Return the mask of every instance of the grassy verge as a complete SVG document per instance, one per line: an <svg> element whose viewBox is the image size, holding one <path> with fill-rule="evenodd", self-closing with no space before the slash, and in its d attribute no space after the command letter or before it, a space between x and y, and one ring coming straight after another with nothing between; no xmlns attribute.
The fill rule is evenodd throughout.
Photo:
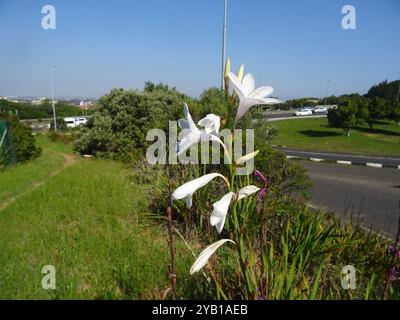
<svg viewBox="0 0 400 320"><path fill-rule="evenodd" d="M44 184L23 195L0 212L0 271L0 299L115 299L160 298L160 292L168 286L166 271L168 263L168 253L165 234L163 226L150 223L143 216L148 210L146 196L150 187L146 185L134 185L129 177L132 172L119 164L111 161L89 160L78 159L74 165L66 168L58 174L46 180ZM40 137L39 142L45 149L43 155L34 162L18 166L0 174L2 194L10 196L31 182L46 178L50 172L62 164L62 159L57 156L59 151L66 152L68 147L48 142L44 137ZM188 271L193 260L182 243L178 242L177 253L177 268L179 275L188 275ZM41 282L44 275L41 271L44 265L53 265L56 269L56 290L42 290ZM18 183L8 184L3 182L11 177L18 177ZM185 287L185 279L180 278L180 286Z"/></svg>
<svg viewBox="0 0 400 320"><path fill-rule="evenodd" d="M350 137L345 136L343 130L329 127L326 118L318 118L316 119L306 119L286 120L274 122L271 125L278 128L279 132L272 142L279 145L284 145L291 148L313 151L320 151L370 154L375 155L400 155L400 128L393 122L389 122L383 121L376 125L372 132L366 127L358 127L353 130Z"/></svg>
<svg viewBox="0 0 400 320"><path fill-rule="evenodd" d="M65 159L62 155L64 153L71 153L71 149L69 146L62 144L50 143L46 137L39 134L36 139L38 145L43 149L43 153L39 158L25 164L19 164L9 168L5 171L0 173L0 205L9 199L28 190L36 183L43 181L59 168L61 167Z"/></svg>

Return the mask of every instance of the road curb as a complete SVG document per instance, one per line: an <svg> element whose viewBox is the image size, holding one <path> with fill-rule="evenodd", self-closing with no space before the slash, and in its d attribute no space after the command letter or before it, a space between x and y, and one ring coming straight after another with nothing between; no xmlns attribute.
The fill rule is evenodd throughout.
<svg viewBox="0 0 400 320"><path fill-rule="evenodd" d="M329 160L320 158L308 157L303 157L291 155L287 155L286 157L287 159L302 160L306 160L316 162L335 163L343 165L350 165L365 166L375 168L387 168L396 169L400 170L400 165L388 165L380 163L362 162L356 162L345 160Z"/></svg>

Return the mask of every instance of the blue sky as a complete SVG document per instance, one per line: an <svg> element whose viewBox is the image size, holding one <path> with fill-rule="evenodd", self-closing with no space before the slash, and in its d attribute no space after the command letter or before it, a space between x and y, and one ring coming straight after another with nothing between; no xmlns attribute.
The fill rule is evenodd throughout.
<svg viewBox="0 0 400 320"><path fill-rule="evenodd" d="M55 75L56 96L84 96L99 97L115 87L141 89L146 80L167 83L192 96L198 96L206 87L219 86L220 80L223 0L106 0L102 1L52 0L0 0L0 95L23 95L46 96L50 94L48 65L57 64ZM228 0L228 17L227 54L231 58L234 70L243 62L247 72L252 72L258 85L269 85L275 88L275 95L284 99L307 96L324 96L327 90L327 80L330 79L329 94L338 94L356 92L365 93L371 85L385 79L392 80L400 78L400 0L298 0ZM55 5L57 29L44 31L41 26L41 7L47 4ZM350 4L356 8L357 30L345 30L341 28L342 6Z"/></svg>

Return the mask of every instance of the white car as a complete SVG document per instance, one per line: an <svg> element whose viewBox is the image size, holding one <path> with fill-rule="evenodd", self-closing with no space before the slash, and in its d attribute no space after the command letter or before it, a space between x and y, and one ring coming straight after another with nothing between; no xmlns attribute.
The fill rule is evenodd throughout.
<svg viewBox="0 0 400 320"><path fill-rule="evenodd" d="M316 107L313 111L315 113L326 113L328 112L327 108L320 106Z"/></svg>
<svg viewBox="0 0 400 320"><path fill-rule="evenodd" d="M300 110L295 112L295 115L298 116L305 116L312 115L312 110L310 109L302 109Z"/></svg>
<svg viewBox="0 0 400 320"><path fill-rule="evenodd" d="M87 123L87 119L83 117L66 117L68 118L64 118L64 122L65 121L68 128L74 128L81 125L85 125Z"/></svg>

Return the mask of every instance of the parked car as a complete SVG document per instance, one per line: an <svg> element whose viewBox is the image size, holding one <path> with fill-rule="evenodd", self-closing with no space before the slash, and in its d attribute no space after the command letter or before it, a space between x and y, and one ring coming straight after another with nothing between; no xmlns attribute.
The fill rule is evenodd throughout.
<svg viewBox="0 0 400 320"><path fill-rule="evenodd" d="M302 109L300 110L295 112L295 115L298 116L303 116L312 115L312 110L310 109Z"/></svg>
<svg viewBox="0 0 400 320"><path fill-rule="evenodd" d="M68 118L64 118L64 122L65 121L68 128L74 128L79 126L84 125L87 123L87 119L83 117L66 117Z"/></svg>
<svg viewBox="0 0 400 320"><path fill-rule="evenodd" d="M326 108L322 106L317 106L313 111L313 113L326 113L328 112L327 108Z"/></svg>

